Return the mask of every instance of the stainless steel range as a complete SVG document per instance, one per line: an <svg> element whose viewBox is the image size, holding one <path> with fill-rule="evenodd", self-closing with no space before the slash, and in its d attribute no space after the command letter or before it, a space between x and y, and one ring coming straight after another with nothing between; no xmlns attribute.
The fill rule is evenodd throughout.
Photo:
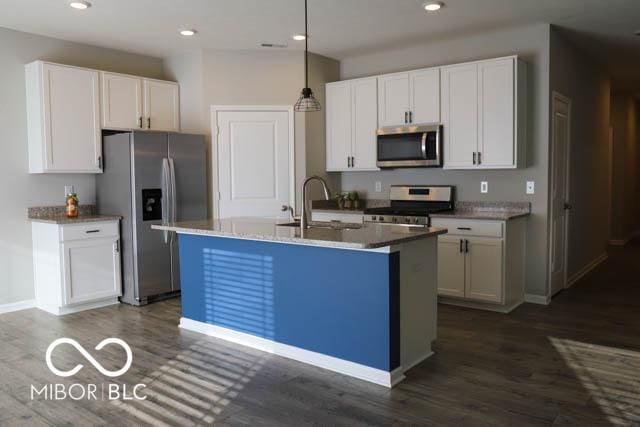
<svg viewBox="0 0 640 427"><path fill-rule="evenodd" d="M390 207L369 208L364 211L364 221L370 223L396 224L410 226L430 226L429 214L437 212L449 211L454 209L454 186L417 186L395 185L390 187Z"/></svg>

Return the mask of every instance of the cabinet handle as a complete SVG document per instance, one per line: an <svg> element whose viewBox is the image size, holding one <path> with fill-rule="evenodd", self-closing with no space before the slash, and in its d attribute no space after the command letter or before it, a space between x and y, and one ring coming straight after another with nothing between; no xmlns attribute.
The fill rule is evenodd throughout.
<svg viewBox="0 0 640 427"><path fill-rule="evenodd" d="M115 252L118 253L120 252L119 244L119 240L116 240L115 243Z"/></svg>
<svg viewBox="0 0 640 427"><path fill-rule="evenodd" d="M409 111L409 123L412 123L413 122L412 115L412 111Z"/></svg>
<svg viewBox="0 0 640 427"><path fill-rule="evenodd" d="M99 233L100 231L100 229L91 229L93 230L88 230L87 229L86 234Z"/></svg>
<svg viewBox="0 0 640 427"><path fill-rule="evenodd" d="M408 122L408 113L406 110L404 114L405 115L404 119L404 123L407 124Z"/></svg>
<svg viewBox="0 0 640 427"><path fill-rule="evenodd" d="M468 253L469 251L469 241L467 240L465 240L465 253Z"/></svg>
<svg viewBox="0 0 640 427"><path fill-rule="evenodd" d="M354 167L355 167L355 157L353 156L351 156L351 166Z"/></svg>
<svg viewBox="0 0 640 427"><path fill-rule="evenodd" d="M463 248L464 240L462 239L460 239L459 244L460 244L459 248L459 252L462 253L463 253Z"/></svg>
<svg viewBox="0 0 640 427"><path fill-rule="evenodd" d="M139 128L141 128L142 130L143 125L142 120L143 122L143 119L141 115L139 118Z"/></svg>
<svg viewBox="0 0 640 427"><path fill-rule="evenodd" d="M101 169L102 169L102 156L98 156L97 162L98 164L98 168Z"/></svg>
<svg viewBox="0 0 640 427"><path fill-rule="evenodd" d="M457 227L458 230L464 230L469 231L472 229L469 227Z"/></svg>
<svg viewBox="0 0 640 427"><path fill-rule="evenodd" d="M149 116L147 119L147 125L148 129L151 129L151 119Z"/></svg>
<svg viewBox="0 0 640 427"><path fill-rule="evenodd" d="M476 165L476 154L478 153L474 152L473 153L473 165Z"/></svg>
<svg viewBox="0 0 640 427"><path fill-rule="evenodd" d="M481 163L481 152L478 152L477 157L478 155L478 165L482 164Z"/></svg>
<svg viewBox="0 0 640 427"><path fill-rule="evenodd" d="M350 156L347 157L348 162L348 166L350 169L351 165L351 160Z"/></svg>

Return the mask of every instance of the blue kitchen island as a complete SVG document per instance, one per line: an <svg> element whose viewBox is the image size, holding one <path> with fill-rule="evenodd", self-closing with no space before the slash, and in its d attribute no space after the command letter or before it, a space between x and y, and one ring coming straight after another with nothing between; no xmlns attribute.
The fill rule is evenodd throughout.
<svg viewBox="0 0 640 427"><path fill-rule="evenodd" d="M389 387L402 380L406 371L431 355L431 345L436 337L437 302L437 235L447 231L442 229L373 224L346 226L319 224L301 233L300 228L283 225L276 220L239 218L215 221L199 221L152 226L156 229L176 232L179 236L182 301L181 327L307 363Z"/></svg>

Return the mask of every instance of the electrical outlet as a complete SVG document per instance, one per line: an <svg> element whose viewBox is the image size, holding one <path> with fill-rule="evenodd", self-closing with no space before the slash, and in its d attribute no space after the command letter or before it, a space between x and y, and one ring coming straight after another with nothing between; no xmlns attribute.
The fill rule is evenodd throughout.
<svg viewBox="0 0 640 427"><path fill-rule="evenodd" d="M527 181L526 186L526 194L535 194L535 182L533 181Z"/></svg>
<svg viewBox="0 0 640 427"><path fill-rule="evenodd" d="M381 181L376 181L375 184L375 191L378 192L382 192L382 185Z"/></svg>
<svg viewBox="0 0 640 427"><path fill-rule="evenodd" d="M488 193L488 182L484 181L482 181L481 184L481 190L480 190L482 194Z"/></svg>

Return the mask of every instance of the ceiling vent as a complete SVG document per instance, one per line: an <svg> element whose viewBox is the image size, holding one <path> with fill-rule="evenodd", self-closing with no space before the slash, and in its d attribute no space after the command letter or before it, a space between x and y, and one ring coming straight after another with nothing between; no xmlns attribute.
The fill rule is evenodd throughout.
<svg viewBox="0 0 640 427"><path fill-rule="evenodd" d="M281 43L261 43L260 46L264 48L287 48L288 46L287 44Z"/></svg>

